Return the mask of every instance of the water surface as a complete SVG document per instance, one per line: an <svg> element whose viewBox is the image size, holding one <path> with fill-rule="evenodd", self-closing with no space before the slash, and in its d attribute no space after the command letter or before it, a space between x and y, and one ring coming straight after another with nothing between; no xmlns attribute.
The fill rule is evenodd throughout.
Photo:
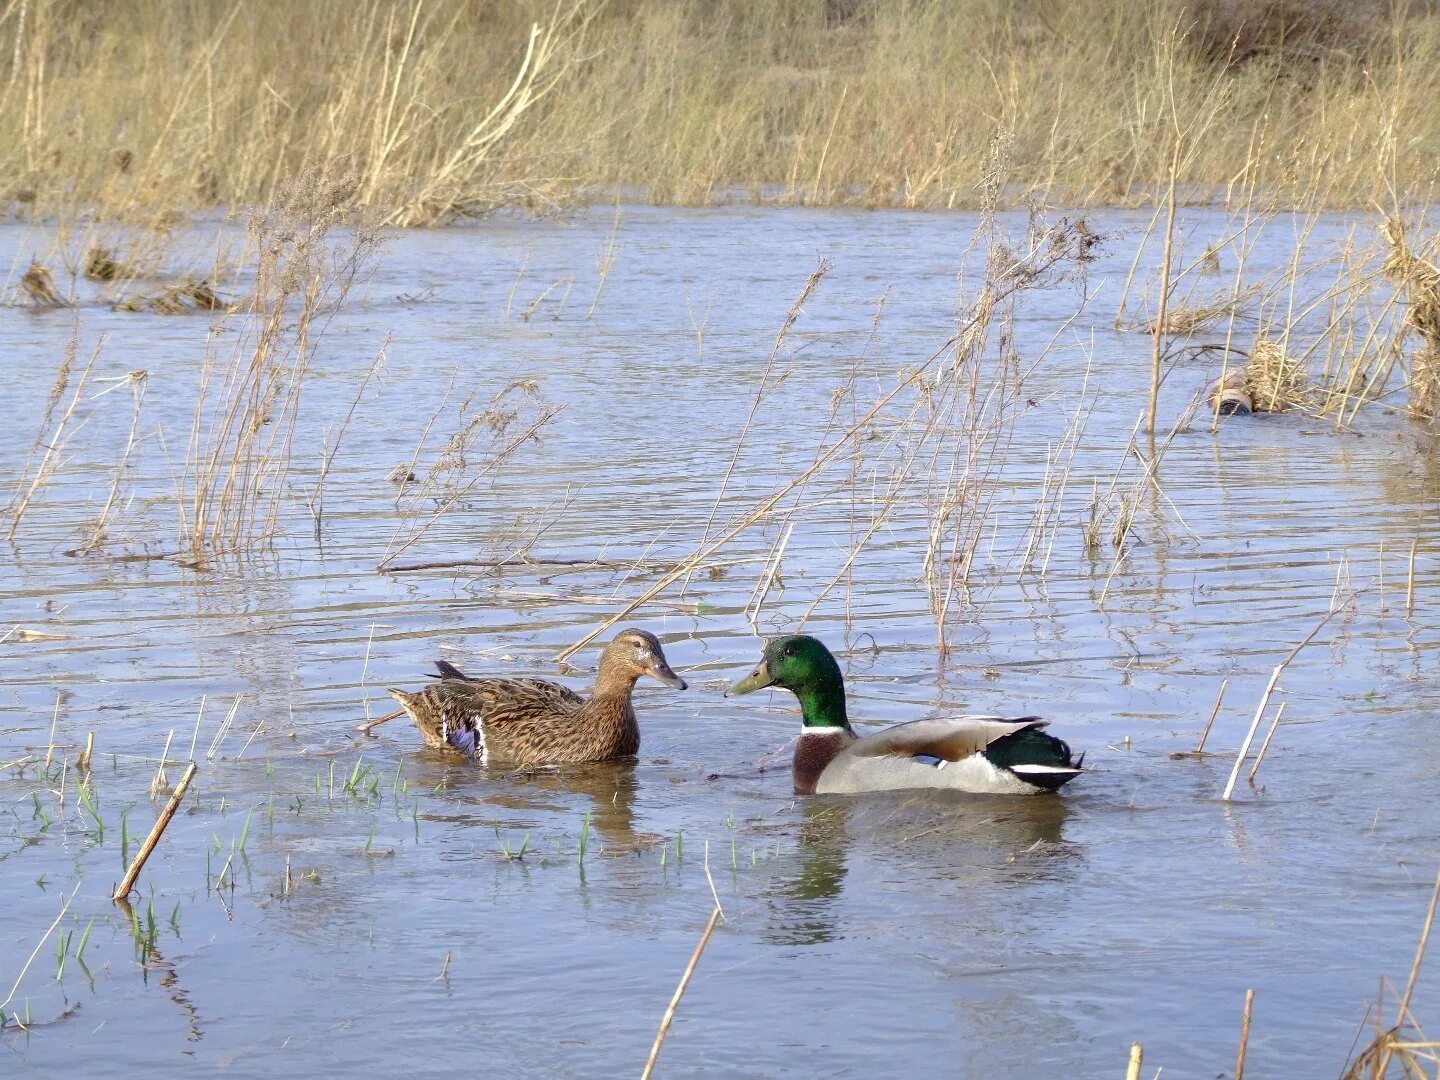
<svg viewBox="0 0 1440 1080"><path fill-rule="evenodd" d="M1177 435L1122 561L1082 540L1089 501L1120 469L1145 395L1150 339L1113 324L1144 216L1092 217L1114 239L1086 272L1029 293L1015 310L1013 351L1032 362L1025 409L987 481L971 588L950 613L943 656L923 580L928 489L916 483L804 625L840 652L861 727L952 711L1046 714L1093 768L1054 799L919 796L795 800L782 751L797 725L792 698L719 696L757 657L761 635L791 629L844 566L876 476L826 473L796 516L751 530L630 622L656 631L691 690L638 689L644 741L639 761L511 776L426 753L400 721L365 739L353 730L442 655L475 672L553 675L582 688L594 672L594 645L559 667L553 659L700 542L784 314L821 257L834 263L782 347L715 520L722 523L806 467L831 432L946 341L983 258L965 252L980 223L968 214L626 208L556 223L505 221L395 235L327 331L306 379L285 518L271 545L191 564L175 505L212 313L173 317L112 312L82 280L75 311L0 310L6 367L0 476L19 478L66 343L101 351L60 464L0 557L0 761L0 796L12 822L0 861L0 993L5 993L66 899L67 962L58 980L56 936L44 942L7 1011L46 1025L0 1035L3 1052L22 1075L150 1075L156 1067L285 1078L339 1070L532 1076L634 1074L717 897L724 910L663 1051L661 1076L1120 1076L1132 1040L1169 1076L1229 1074L1246 987L1257 991L1249 1067L1260 1077L1338 1073L1382 975L1405 979L1440 853L1432 732L1440 696L1435 606L1440 546L1440 457L1432 440L1385 404L1363 411L1350 432L1304 416L1259 417ZM377 562L419 519L398 513L393 483L452 384L420 463L493 394L519 379L562 412L405 551L407 561L511 558L510 565L378 574ZM201 774L134 895L138 933L107 896L153 817L150 782L170 731L171 782L194 750ZM1342 607L1284 674L1285 715L1257 780L1218 799L1272 668L1339 603ZM1089 410L1039 568L1019 560L1048 472L1082 401ZM102 550L81 554L127 439L134 369L149 372L139 432ZM388 334L384 368L363 394L326 482L320 539L305 508L327 445ZM1160 411L1173 419L1213 371L1187 360L1166 380ZM1256 277L1286 265L1295 232L1277 220L1251 257ZM1229 683L1206 760L1170 758L1193 745L1223 679ZM73 761L94 732L94 812L77 799ZM1181 232L1198 248L1226 227L1215 211L1187 210ZM7 262L45 248L44 232L0 227ZM745 611L791 521L778 574L753 623ZM1338 243L1356 223L1335 217L1315 237ZM1428 1016L1433 980L1421 979L1416 1012ZM611 238L617 252L601 289L599 263ZM1415 605L1404 605L1412 543Z"/></svg>

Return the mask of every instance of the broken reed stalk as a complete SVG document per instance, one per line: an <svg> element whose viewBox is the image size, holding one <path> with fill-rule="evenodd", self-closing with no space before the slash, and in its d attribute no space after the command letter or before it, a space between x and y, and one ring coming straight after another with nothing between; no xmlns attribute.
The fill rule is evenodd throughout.
<svg viewBox="0 0 1440 1080"><path fill-rule="evenodd" d="M145 864L177 810L197 769L196 763L191 761L171 797L160 813L154 825L120 884L112 895L112 900L121 901L128 897Z"/></svg>
<svg viewBox="0 0 1440 1080"><path fill-rule="evenodd" d="M1274 689L1282 672L1302 649L1311 642L1321 629L1332 619L1339 609L1334 607L1310 632L1300 643L1295 646L1279 665L1274 668L1251 725L1231 772L1222 796L1222 801L1229 801L1241 767L1252 743L1270 696Z"/></svg>
<svg viewBox="0 0 1440 1080"><path fill-rule="evenodd" d="M92 731L87 736L85 748L77 760L77 770L83 773L88 773L91 769L93 750L94 736Z"/></svg>
<svg viewBox="0 0 1440 1080"><path fill-rule="evenodd" d="M1174 226L1176 213L1176 192L1182 140L1177 136L1172 155L1167 200L1167 215L1161 274L1161 288L1158 313L1153 332L1151 375L1148 403L1146 433L1151 436L1155 434L1162 351L1162 336L1165 330L1171 282L1170 277L1172 263Z"/></svg>
<svg viewBox="0 0 1440 1080"><path fill-rule="evenodd" d="M1228 686L1228 679L1223 679L1213 706L1201 735L1194 750L1177 752L1171 755L1176 758L1193 756L1198 757L1204 757L1204 748Z"/></svg>
<svg viewBox="0 0 1440 1080"><path fill-rule="evenodd" d="M1223 679L1214 704L1196 748L1195 752L1197 756L1203 753L1204 747L1220 707L1228 685L1228 679Z"/></svg>
<svg viewBox="0 0 1440 1080"><path fill-rule="evenodd" d="M1246 991L1240 1039L1234 1076L1234 1080L1243 1080L1244 1069L1251 1023L1252 1009L1255 991L1251 988Z"/></svg>
<svg viewBox="0 0 1440 1080"><path fill-rule="evenodd" d="M1268 732L1255 761L1250 771L1247 775L1247 782L1253 783L1256 775L1280 722L1287 703L1283 701L1278 708Z"/></svg>
<svg viewBox="0 0 1440 1080"><path fill-rule="evenodd" d="M679 1003L685 991L702 954L721 915L721 909L717 906L713 911L667 1008L640 1080L649 1080Z"/></svg>
<svg viewBox="0 0 1440 1080"><path fill-rule="evenodd" d="M62 699L58 693L52 717L52 722L44 765L45 772L47 776L52 761L55 742L55 733L58 722L58 715Z"/></svg>
<svg viewBox="0 0 1440 1080"><path fill-rule="evenodd" d="M1136 1042L1131 1045L1126 1075L1126 1080L1139 1080L1141 1068L1143 1064L1143 1048L1141 1043Z"/></svg>

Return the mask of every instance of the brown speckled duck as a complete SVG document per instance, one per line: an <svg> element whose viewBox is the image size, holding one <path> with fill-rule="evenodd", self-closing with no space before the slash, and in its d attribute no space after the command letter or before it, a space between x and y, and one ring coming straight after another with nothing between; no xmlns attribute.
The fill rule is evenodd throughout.
<svg viewBox="0 0 1440 1080"><path fill-rule="evenodd" d="M602 652L596 685L590 697L584 699L562 684L531 678L470 678L445 661L438 662L441 680L419 692L389 691L408 713L428 747L454 749L478 759L481 764L502 763L516 765L567 764L598 761L637 754L641 737L630 697L637 679L645 675L679 690L687 685L669 666L656 636L633 627L619 633Z"/></svg>

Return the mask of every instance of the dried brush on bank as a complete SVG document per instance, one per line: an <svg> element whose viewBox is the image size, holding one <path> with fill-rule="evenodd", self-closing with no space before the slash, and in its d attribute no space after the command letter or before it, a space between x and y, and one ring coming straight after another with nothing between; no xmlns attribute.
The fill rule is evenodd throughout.
<svg viewBox="0 0 1440 1080"><path fill-rule="evenodd" d="M20 287L34 306L45 307L65 307L69 305L59 292L50 269L33 260L26 272L20 279Z"/></svg>
<svg viewBox="0 0 1440 1080"><path fill-rule="evenodd" d="M1406 243L1402 222L1388 217L1381 228L1390 249L1382 268L1386 277L1404 289L1408 303L1405 323L1421 337L1422 347L1412 356L1409 385L1411 409L1415 416L1425 419L1440 418L1440 266L1414 254Z"/></svg>

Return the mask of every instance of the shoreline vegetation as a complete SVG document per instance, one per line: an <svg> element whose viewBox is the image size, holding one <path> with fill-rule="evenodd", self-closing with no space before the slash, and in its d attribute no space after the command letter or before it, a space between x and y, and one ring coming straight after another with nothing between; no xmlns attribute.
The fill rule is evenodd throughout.
<svg viewBox="0 0 1440 1080"><path fill-rule="evenodd" d="M315 171L352 178L344 202L392 225L432 225L513 205L542 213L625 194L648 202L701 205L742 199L781 204L972 208L1037 195L1072 206L1153 204L1173 182L1188 200L1233 204L1258 196L1288 208L1395 208L1428 202L1440 166L1432 150L1440 136L1440 8L1433 0L1039 0L948 3L937 0L532 0L321 3L317 1L0 0L0 110L11 122L0 153L0 212L28 219L153 221L206 210L269 205L284 179Z"/></svg>

